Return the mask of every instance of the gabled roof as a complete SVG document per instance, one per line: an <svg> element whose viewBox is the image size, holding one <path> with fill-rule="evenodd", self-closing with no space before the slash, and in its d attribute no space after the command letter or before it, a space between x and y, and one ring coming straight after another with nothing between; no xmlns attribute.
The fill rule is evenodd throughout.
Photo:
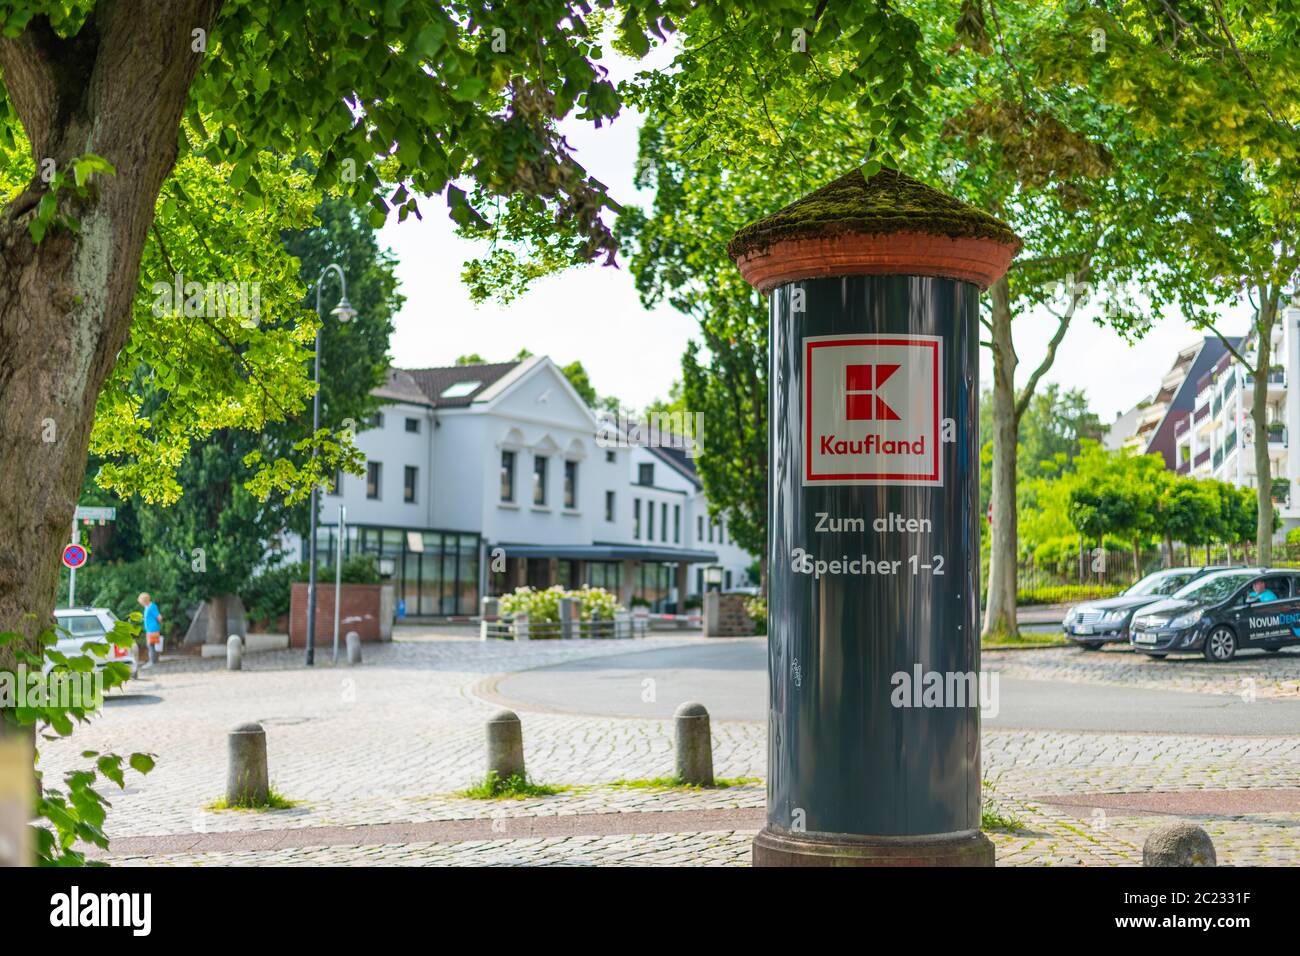
<svg viewBox="0 0 1300 956"><path fill-rule="evenodd" d="M688 480L698 489L702 489L702 482L698 475L693 458L687 455L683 448L648 446L647 450L663 461Z"/></svg>
<svg viewBox="0 0 1300 956"><path fill-rule="evenodd" d="M519 361L508 362L401 370L396 369L390 370L390 378L394 374L402 380L409 379L428 405L437 408L466 407L484 392L519 366ZM447 396L446 391L458 385L464 386Z"/></svg>
<svg viewBox="0 0 1300 956"><path fill-rule="evenodd" d="M379 398L391 401L418 405L431 406L432 404L411 375L402 369L389 368L386 373L386 380L384 384L373 390L372 394Z"/></svg>

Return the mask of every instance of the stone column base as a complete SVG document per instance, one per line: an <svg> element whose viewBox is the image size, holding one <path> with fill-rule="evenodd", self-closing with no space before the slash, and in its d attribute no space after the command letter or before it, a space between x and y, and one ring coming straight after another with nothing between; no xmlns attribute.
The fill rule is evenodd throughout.
<svg viewBox="0 0 1300 956"><path fill-rule="evenodd" d="M880 866L884 867L995 866L995 849L988 837L981 832L958 836L865 837L848 834L821 834L807 838L794 836L765 827L755 838L752 845L752 865L758 867Z"/></svg>

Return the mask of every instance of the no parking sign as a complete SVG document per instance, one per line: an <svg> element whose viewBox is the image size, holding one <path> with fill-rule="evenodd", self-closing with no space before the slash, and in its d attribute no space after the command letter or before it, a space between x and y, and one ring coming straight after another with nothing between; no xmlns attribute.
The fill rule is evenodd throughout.
<svg viewBox="0 0 1300 956"><path fill-rule="evenodd" d="M88 551L81 545L73 543L65 546L62 553L62 562L67 567L74 570L79 568L85 564L88 558Z"/></svg>

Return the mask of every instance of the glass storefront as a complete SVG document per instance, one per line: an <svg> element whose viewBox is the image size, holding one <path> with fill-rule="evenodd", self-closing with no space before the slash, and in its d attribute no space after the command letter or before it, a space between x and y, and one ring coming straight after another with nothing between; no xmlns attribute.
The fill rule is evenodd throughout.
<svg viewBox="0 0 1300 956"><path fill-rule="evenodd" d="M602 588L616 595L621 595L621 578L622 566L620 561L594 561L587 564L587 578L586 582L589 586Z"/></svg>
<svg viewBox="0 0 1300 956"><path fill-rule="evenodd" d="M406 616L472 615L478 613L479 575L479 535L473 534L349 525L344 558L357 554L375 555L382 580L395 585L398 600L404 602ZM323 564L332 566L336 545L336 526L320 526L317 546Z"/></svg>
<svg viewBox="0 0 1300 956"><path fill-rule="evenodd" d="M659 612L664 610L671 596L674 580L676 565L671 563L646 561L636 568L634 594L648 603L653 611Z"/></svg>

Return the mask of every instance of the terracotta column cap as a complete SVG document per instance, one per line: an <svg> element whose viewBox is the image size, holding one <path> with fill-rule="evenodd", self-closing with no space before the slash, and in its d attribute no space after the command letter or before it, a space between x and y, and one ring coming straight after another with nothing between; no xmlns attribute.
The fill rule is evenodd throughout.
<svg viewBox="0 0 1300 956"><path fill-rule="evenodd" d="M740 230L726 248L746 280L765 294L783 284L801 279L863 274L938 276L970 282L984 289L1003 276L1022 243L1012 230L996 217L892 169L883 168L869 178L858 168L777 212Z"/></svg>

